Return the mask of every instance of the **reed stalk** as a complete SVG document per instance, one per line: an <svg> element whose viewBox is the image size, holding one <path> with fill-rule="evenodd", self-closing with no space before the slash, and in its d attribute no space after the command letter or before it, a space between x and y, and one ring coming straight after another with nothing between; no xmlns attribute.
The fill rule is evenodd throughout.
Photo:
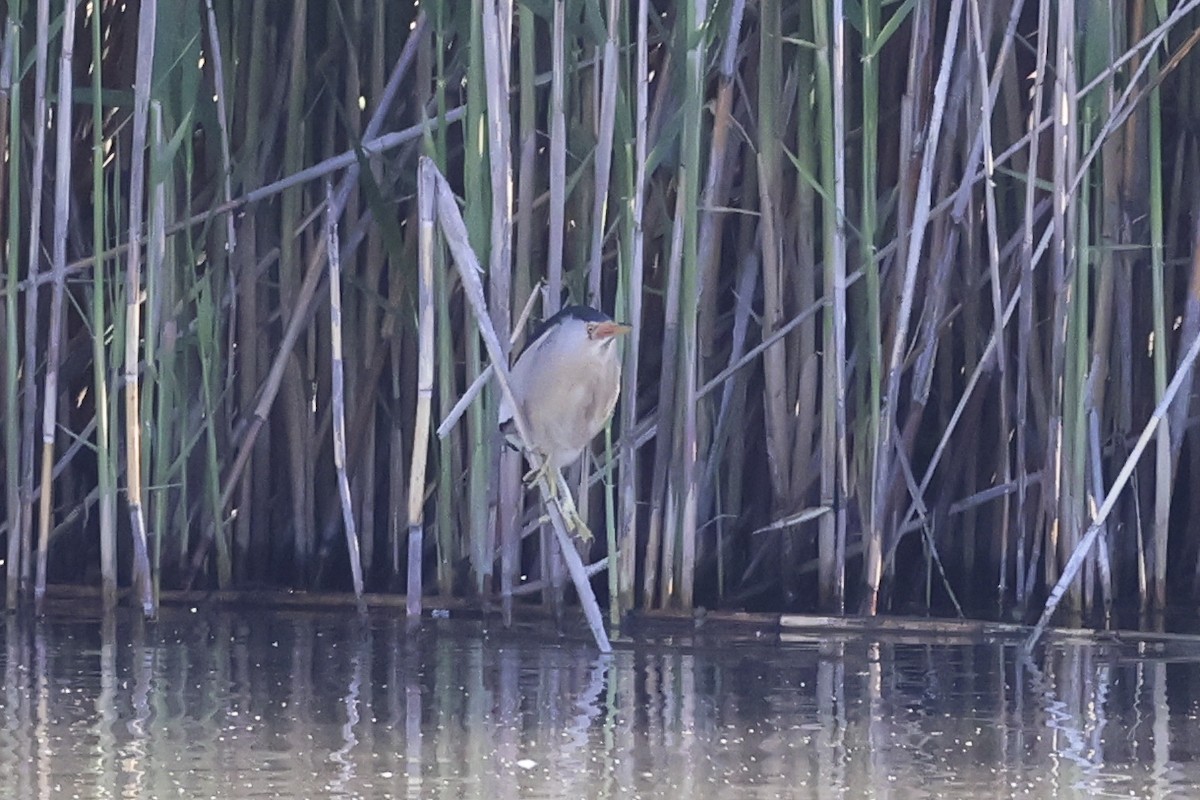
<svg viewBox="0 0 1200 800"><path fill-rule="evenodd" d="M51 476L58 423L59 374L64 330L65 279L67 232L70 219L70 182L72 162L72 103L59 103L55 117L56 144L52 273L54 278L51 297L45 380L43 397L41 494L39 509L39 540L34 595L36 611L42 614L47 580L49 535L52 525L53 484ZM58 98L66 98L72 96L73 86L72 72L75 32L75 4L69 1L64 7L59 72Z"/></svg>
<svg viewBox="0 0 1200 800"><path fill-rule="evenodd" d="M385 232L373 228L368 231L363 277L364 283L372 291L360 293L358 299L364 321L357 331L351 326L349 335L359 334L367 364L379 364L381 371L386 362L381 353L390 346L370 333L380 328L382 311L377 292L386 263ZM377 3L373 10L365 10L361 4L356 4L355 16L370 32L369 55L358 60L366 61L368 74L363 80L357 63L347 76L348 96L358 96L354 91L363 89L372 98L383 96L387 79L387 24L393 7ZM353 474L357 502L361 512L362 571L367 584L378 563L376 530L380 527L380 486L382 478L377 470L357 468ZM361 464L376 464L381 447L374 433L380 428L379 411L380 405L374 397L378 380L360 371L350 383L354 390L367 405L359 436L363 438ZM363 111L355 104L353 119L353 132L361 137ZM376 162L372 167L372 181L379 183L386 179L382 166ZM420 76L425 87L433 85L423 69ZM428 46L429 36L423 34L418 40L423 48ZM372 208L372 218L378 213Z"/></svg>
<svg viewBox="0 0 1200 800"><path fill-rule="evenodd" d="M779 178L782 124L777 108L777 98L781 93L782 56L781 3L772 2L762 7L759 44L762 69L759 76L758 101L760 122L757 145L758 155L754 177L757 183L760 216L758 235L762 252L763 315L761 324L763 337L768 338L776 332L783 319L786 290L786 272L783 261L781 224L779 212L783 183ZM786 346L778 346L765 352L763 363L764 394L763 407L768 466L775 502L780 511L790 510L795 501L792 489L794 485L788 421L789 380ZM794 554L789 534L785 532L781 548L781 575L786 592L794 581ZM814 15L821 13L814 8Z"/></svg>
<svg viewBox="0 0 1200 800"><path fill-rule="evenodd" d="M218 313L211 313L210 336L200 340L212 344L213 359L200 359L205 387L206 418L205 435L207 459L203 476L208 513L212 518L218 546L218 580L221 587L232 586L235 544L225 523L220 501L220 456L216 420L222 418L217 381L219 371L211 368L223 362L232 370L233 358L219 356L222 349L217 341L222 332ZM233 199L232 175L233 171L228 116L224 60L220 34L211 0L206 0L207 62L211 61L220 155L220 189L223 200L228 203ZM224 235L215 237L223 251L214 260L224 268L210 271L208 275L232 274L229 268L230 256L238 250L237 234L234 218L230 215L225 218ZM165 249L165 180L156 183L163 201L155 204L157 219L155 241L161 252ZM157 568L163 547L160 543L155 549L155 585L157 590L160 572ZM162 541L164 523L159 519L156 523L154 533L157 540ZM165 332L174 330L174 322L165 322L164 338L171 342ZM225 385L232 383L231 375L225 375ZM160 501L159 507L167 505Z"/></svg>
<svg viewBox="0 0 1200 800"><path fill-rule="evenodd" d="M794 137L795 155L791 158L797 177L791 215L797 223L787 225L795 240L795 271L792 296L797 309L811 309L817 301L823 281L818 276L821 227L803 222L818 218L818 163L821 144L816 110L819 51L796 45L791 61L796 76L795 101L798 105ZM793 497L810 492L817 468L812 456L819 445L817 432L824 424L819 411L821 370L824 366L818 342L818 320L815 315L798 326L793 340L796 375L794 401L796 424L790 458L795 466L789 491ZM837 561L836 542L831 548L827 530L818 526L818 537L825 533L824 541L818 540L820 567L817 579L817 601L823 608L836 603L837 587L845 568ZM791 585L784 588L785 596L800 597L802 576L795 567L796 561L810 555L799 551L806 541L802 531L790 531L785 534L783 560L792 565ZM815 15L801 15L798 33L801 41L817 42ZM736 438L733 453L740 460L746 457L745 449ZM735 503L730 512L737 513L740 504Z"/></svg>
<svg viewBox="0 0 1200 800"><path fill-rule="evenodd" d="M461 437L449 438L438 429L439 441L437 513L437 581L439 594L448 595L453 591L453 570L460 553L460 539L456 534L461 518L454 499L461 468ZM436 248L435 255L437 262L434 269L437 349L438 391L443 419L448 415L452 398L457 394L454 364L455 346L450 313L451 309L449 284L451 276L445 266L441 248ZM434 99L440 119L446 117L447 91L446 43L443 20L445 4L438 4L435 22L431 29L435 56L434 79ZM427 154L443 169L449 157L445 124L437 127L437 137L428 137Z"/></svg>
<svg viewBox="0 0 1200 800"><path fill-rule="evenodd" d="M594 159L594 185L590 243L588 260L587 303L600 309L604 305L601 297L602 251L607 228L607 213L609 202L609 191L613 157L614 129L616 121L618 58L618 33L621 20L621 3L616 0L608 0L606 8L606 33L600 58L601 65L598 128Z"/></svg>
<svg viewBox="0 0 1200 800"><path fill-rule="evenodd" d="M978 88L982 109L979 126L979 131L985 170L989 177L984 184L984 206L987 251L990 279L991 310L994 328L999 329L1004 316L1003 285L1001 273L998 208L996 200L994 173L994 154L992 142L992 121L995 114L994 95L988 73L987 47L978 0L972 0L969 20L971 39L974 43L974 59L978 69L979 84ZM995 338L999 393L998 397L999 417L996 434L999 442L1008 443L1011 430L1008 409L1010 395L1008 373L1009 363L1007 339L1003 334ZM1009 520L1009 505L1007 495L1002 501L1000 516L1000 566L996 585L998 597L1003 598L1007 590L1007 564ZM1008 445L1000 448L999 478L1006 484L1012 480ZM1006 45L1012 38L1006 37Z"/></svg>
<svg viewBox="0 0 1200 800"><path fill-rule="evenodd" d="M930 216L933 170L942 128L940 121L945 108L952 64L958 43L963 0L953 0L950 8L946 40L933 96L930 125L926 135L914 204L912 227L908 239L891 351L887 364L887 387L880 424L880 440L876 452L872 507L875 514L867 538L866 572L867 594L864 604L869 614L874 614L877 609L879 582L882 576L884 519L882 503L889 494L892 481L891 462L891 449L895 444L893 429L904 357L907 348L918 266L920 262L923 242Z"/></svg>
<svg viewBox="0 0 1200 800"><path fill-rule="evenodd" d="M166 215L167 176L152 166L166 152L162 101L152 97L149 106L149 146L151 166L148 170L148 201L145 282L145 339L141 348L144 361L155 365L141 407L140 428L158 433L151 439L142 439L141 463L145 474L149 476L144 516L147 521L148 544L152 536L154 555L151 571L154 597L158 597L163 532L166 525L168 503L165 491L154 491L153 487L164 487L169 483L168 448L178 448L174 435L177 416L171 412L179 406L174 390L174 347L162 347L165 327L163 309L176 296L172 282L165 277L165 238L162 233ZM197 304L197 325L204 331L199 338L211 342L212 314L211 296L202 293ZM211 397L212 380L203 380L204 396ZM202 376L212 363L202 355ZM220 564L228 570L229 561L226 553ZM229 586L228 573L223 573L224 587Z"/></svg>
<svg viewBox="0 0 1200 800"><path fill-rule="evenodd" d="M698 353L697 312L700 291L699 232L699 208L701 161L700 139L705 87L706 30L708 26L707 5L703 0L693 0L685 15L685 28L690 46L687 53L685 71L687 92L684 107L680 192L685 195L681 321L681 385L679 391L683 414L679 436L680 462L674 473L681 512L678 599L682 609L690 611L694 604L698 524L697 515L697 464L698 452L697 405Z"/></svg>
<svg viewBox="0 0 1200 800"><path fill-rule="evenodd" d="M133 582L136 596L146 619L157 615L157 607L153 593L145 518L141 431L141 405L139 393L139 347L141 343L141 249L132 246L128 251L125 278L126 324L124 361L126 488L134 555ZM134 95L131 172L128 219L130 241L136 238L142 225L145 193L147 135L154 49L157 24L157 10L154 4L141 7L139 15L137 59Z"/></svg>
<svg viewBox="0 0 1200 800"><path fill-rule="evenodd" d="M638 377L640 363L644 281L647 132L647 115L649 88L648 52L648 0L639 0L637 10L636 54L633 78L635 82L632 156L634 177L629 197L626 229L629 252L624 317L634 332L627 342L622 373L622 393L626 399L622 406L621 416L619 514L618 555L617 560L618 590L609 612L616 618L635 607L638 536L638 449L634 434L637 417Z"/></svg>
<svg viewBox="0 0 1200 800"><path fill-rule="evenodd" d="M470 18L467 87L466 151L463 165L464 177L466 223L472 245L489 265L489 237L490 219L485 210L490 208L488 170L487 62L485 58L483 29L484 3L495 0L473 0ZM490 482L494 425L482 403L469 408L467 440L467 462L473 467L467 471L467 506L465 522L469 535L468 542L475 594L482 595L493 570L492 528L489 524ZM468 380L473 380L483 369L479 336L469 334L466 338L466 365Z"/></svg>
<svg viewBox="0 0 1200 800"><path fill-rule="evenodd" d="M97 487L99 494L99 520L101 591L102 602L106 611L115 608L118 598L117 594L116 503L117 469L112 457L113 433L110 426L109 403L109 380L110 358L105 336L108 326L106 307L106 261L100 258L94 267L91 294L92 367L96 430ZM105 149L104 122L101 103L92 102L92 196L99 198L107 196L104 167ZM92 71L91 89L97 98L101 94L103 67L101 14L94 8L91 15ZM100 253L106 249L107 217L104 204L96 203L94 209L92 236L93 252Z"/></svg>
<svg viewBox="0 0 1200 800"><path fill-rule="evenodd" d="M677 192L672 227L671 246L666 273L667 290L663 314L663 340L659 386L664 387L660 394L656 417L656 444L652 478L645 562L643 577L643 608L665 607L673 590L671 583L675 537L668 513L669 504L666 495L668 471L673 456L672 423L677 405L674 390L678 364L678 327L681 281L679 275L683 258L683 237L686 196L684 192Z"/></svg>
<svg viewBox="0 0 1200 800"><path fill-rule="evenodd" d="M488 158L491 190L490 221L489 306L493 329L497 332L507 360L511 313L513 274L512 252L513 214L510 113L508 95L510 87L512 7L510 2L488 0L483 13L483 39L487 81ZM490 454L488 524L502 551L509 550L508 567L515 567L511 552L514 546L515 522L510 515L500 513L501 509L514 507L520 494L520 461L506 454L498 426L487 426L486 445ZM483 416L487 420L497 419L498 403L492 400L484 406ZM512 582L512 572L505 578L502 563L501 585ZM485 539L487 550L493 552L496 545ZM493 572L490 564L485 573Z"/></svg>
<svg viewBox="0 0 1200 800"><path fill-rule="evenodd" d="M1030 379L1036 344L1033 322L1035 297L1033 279L1034 261L1034 216L1040 153L1040 137L1036 135L1030 137L1028 169L1025 179L1024 210L1020 285L1021 303L1018 333L1016 417L1018 421L1028 420L1031 409L1029 403L1032 390ZM1026 598L1033 588L1030 580L1033 570L1026 565L1027 553L1033 561L1037 556L1029 550L1034 546L1029 537L1030 513L1028 509L1026 476L1028 472L1027 460L1030 447L1028 424L1017 424L1016 457L1019 515L1015 566L1016 578L1015 598L1018 606L1023 606ZM1043 118L1043 97L1048 55L1048 36L1040 36L1037 41L1035 78L1032 91L1032 109L1029 127L1035 131L1040 129ZM1049 5L1042 1L1039 5L1039 30L1047 30L1049 26Z"/></svg>
<svg viewBox="0 0 1200 800"><path fill-rule="evenodd" d="M879 192L880 84L879 65L882 46L886 41L881 32L882 6L880 0L866 0L863 4L862 46L865 53L862 64L862 116L863 126L861 207L861 236L859 242L859 256L865 275L866 331L860 339L865 345L867 368L866 402L863 410L867 418L864 426L865 440L872 443L879 441L883 334L881 318L882 309L880 263L877 251L877 230L879 226L878 196ZM876 467L874 452L864 448L862 474L873 475ZM873 497L865 497L863 515L865 519L874 519ZM828 563L830 557L836 558L837 553L822 549L828 570L836 569ZM836 596L836 576L827 589L830 597ZM828 548L828 521L824 529Z"/></svg>
<svg viewBox="0 0 1200 800"><path fill-rule="evenodd" d="M4 318L4 414L5 516L8 531L6 554L6 609L16 611L20 601L22 550L21 438L20 359L18 324L18 294L14 289L19 280L20 181L15 178L21 174L21 148L9 144L20 140L22 103L13 101L21 84L15 66L20 50L20 24L22 2L10 2L5 25L4 47L0 67L0 134L9 159L4 182L6 229L4 244L5 279Z"/></svg>
<svg viewBox="0 0 1200 800"><path fill-rule="evenodd" d="M289 355L281 375L283 396L281 411L285 420L284 443L288 456L286 477L291 506L290 523L293 528L292 567L296 582L307 586L316 545L314 510L311 503L313 436L310 391L314 380L306 360L291 353L288 346ZM307 111L307 25L310 6L307 0L297 0L292 9L287 80L285 124L289 133L283 148L283 168L291 174L304 165L310 133ZM279 280L279 306L287 321L305 317L310 299L305 289L308 282L301 268L305 260L301 237L295 236L305 212L303 186L284 191L281 197L279 226L283 233L280 243ZM324 252L308 257L308 275L314 275L325 264ZM307 341L299 353L310 351Z"/></svg>
<svg viewBox="0 0 1200 800"><path fill-rule="evenodd" d="M408 577L406 587L406 611L410 618L419 617L421 610L423 533L423 516L426 477L425 472L428 447L434 372L433 362L434 346L433 269L437 215L437 186L435 182L435 169L431 161L423 160L429 166L420 171L419 219L418 350L417 402L408 495Z"/></svg>
<svg viewBox="0 0 1200 800"><path fill-rule="evenodd" d="M36 366L38 362L38 279L41 268L41 228L44 178L47 105L46 96L49 38L49 0L38 0L37 9L33 114L34 148L32 163L32 187L30 197L29 244L25 314L25 367L23 371L23 390L21 464L22 468L21 484L20 555L22 593L32 590L32 550L34 471L34 447L36 400Z"/></svg>
<svg viewBox="0 0 1200 800"><path fill-rule="evenodd" d="M566 164L567 136L565 109L565 84L567 80L566 0L555 0L551 36L551 80L549 113L549 226L545 292L542 306L543 318L549 318L561 308L564 291L564 267L568 200L571 196L568 185ZM561 560L555 555L559 545L548 525L543 527L539 547L541 570L549 575L549 590L543 593L543 600L560 616L562 606L564 582L561 567Z"/></svg>
<svg viewBox="0 0 1200 800"><path fill-rule="evenodd" d="M220 138L221 166L221 188L226 203L233 201L232 175L233 167L230 145L230 135L226 97L227 93L221 44L216 17L211 0L205 0L208 41L207 52L212 60L214 92ZM236 227L232 216L228 215L225 219L226 232L225 247L227 252L232 253L237 249Z"/></svg>
<svg viewBox="0 0 1200 800"><path fill-rule="evenodd" d="M781 93L781 13L779 0L764 0L760 10L760 49L761 67L758 78L759 126L757 176L758 181L763 277L764 307L762 325L764 338L773 334L782 321L784 312L784 285L776 217L779 200L778 178L780 155L779 121L777 117L777 99ZM790 502L790 459L787 444L787 374L786 351L779 346L764 352L764 419L768 467L775 496L782 505ZM814 15L819 15L824 7L814 5Z"/></svg>
<svg viewBox="0 0 1200 800"><path fill-rule="evenodd" d="M1053 197L1050 281L1053 305L1048 366L1052 374L1066 377L1067 349L1073 297L1071 290L1075 265L1075 198L1068 184L1068 158L1074 163L1073 114L1055 113L1053 132ZM1048 514L1044 560L1044 581L1052 585L1058 577L1061 561L1070 550L1073 533L1073 492L1067 482L1072 463L1066 449L1069 445L1067 426L1071 400L1066 393L1068 388L1065 381L1056 381L1050 396L1046 452L1055 462L1048 491ZM1074 57L1074 28L1073 5L1057 5L1055 53L1055 79L1052 91L1053 108L1066 110L1069 96L1069 82L1073 83ZM1079 596L1073 591L1071 595L1072 606L1078 607Z"/></svg>
<svg viewBox="0 0 1200 800"><path fill-rule="evenodd" d="M563 248L565 231L566 185L566 145L565 98L566 0L554 0L551 42L551 83L549 113L549 239L546 274L547 286L543 315L548 318L558 311L561 302L563 283Z"/></svg>
<svg viewBox="0 0 1200 800"><path fill-rule="evenodd" d="M361 599L363 594L363 569L360 554L359 535L355 520L346 463L345 380L342 338L341 263L337 221L334 212L332 184L328 184L326 194L326 249L329 256L331 357L332 365L333 452L346 542L355 597ZM425 421L428 428L428 415Z"/></svg>
<svg viewBox="0 0 1200 800"><path fill-rule="evenodd" d="M842 506L839 496L843 490L839 480L844 450L844 437L839 438L839 420L844 421L844 368L841 364L845 347L845 309L844 158L839 157L844 119L844 9L837 1L828 12L823 4L813 5L814 43L817 50L816 73L818 128L821 132L819 153L822 203L822 234L824 245L824 294L832 300L823 318L823 341L829 344L820 365L822 372L820 447L820 496L822 505L839 510ZM819 550L822 560L820 598L821 606L840 614L845 608L844 539L844 518L840 513L822 515L819 521Z"/></svg>
<svg viewBox="0 0 1200 800"><path fill-rule="evenodd" d="M832 182L832 203L827 203L823 215L826 242L825 261L827 294L831 299L830 315L832 332L832 351L827 353L823 363L828 364L825 393L830 399L834 443L830 451L833 480L833 547L836 564L845 565L847 519L845 498L848 492L848 450L846 364L849 359L847 348L847 276L846 137L846 20L843 0L833 0L832 25L831 75L833 92L829 152L832 157L828 177ZM834 580L834 592L840 599L844 596L844 571L840 565Z"/></svg>
<svg viewBox="0 0 1200 800"><path fill-rule="evenodd" d="M536 291L532 288L537 282L533 262L534 242L540 231L540 226L535 227L533 208L536 195L538 134L535 77L535 51L537 30L534 13L523 3L519 10L519 136L518 195L516 210L516 237L512 299L515 304L526 304L527 311L536 299ZM519 495L522 491L519 481L507 477L510 473L516 478L520 468L520 455L503 447L500 458L501 492L500 500L501 582L500 590L503 614L506 624L511 624L513 616L513 595L520 573L520 537L516 512L520 508ZM521 326L520 321L511 327L514 334ZM515 337L509 337L510 349Z"/></svg>
<svg viewBox="0 0 1200 800"><path fill-rule="evenodd" d="M1161 93L1157 85L1158 53L1153 51L1148 58L1149 67L1148 78L1151 86L1147 114L1150 246L1154 395L1156 399L1162 398L1166 385L1168 351L1166 298L1165 291L1163 183L1164 161L1162 151L1162 114ZM1172 449L1172 433L1169 419L1157 431L1155 456L1152 602L1155 609L1165 609L1167 605L1167 570L1171 504L1176 462ZM1155 2L1156 18L1160 20L1166 16L1166 3Z"/></svg>
<svg viewBox="0 0 1200 800"><path fill-rule="evenodd" d="M702 212L697 250L699 261L699 306L696 310L698 331L710 331L715 328L718 308L722 300L719 246L729 214L725 212L731 180L731 164L738 156L738 148L732 144L734 86L745 5L741 0L730 5L729 19L720 50L719 81L713 109L713 121L707 168L699 203ZM707 517L711 514L719 487L714 469L717 461L711 456L705 460L703 475L698 475L697 517ZM716 454L720 452L714 441L726 433L713 419L710 405L701 405L698 410L698 452ZM698 343L697 369L702 377L716 363L715 344L711 337L701 337ZM718 541L717 558L722 558Z"/></svg>
<svg viewBox="0 0 1200 800"><path fill-rule="evenodd" d="M236 367L237 379L234 398L238 409L251 407L259 383L265 345L257 324L260 314L260 294L255 272L260 244L260 216L251 209L240 222L239 248L235 252L236 314L229 322L240 345L230 362ZM234 114L240 121L239 150L254 152L261 137L261 127L266 116L263 100L267 55L255 41L257 32L265 29L265 7L255 4L245 34L237 39L238 52L249 52L244 72L235 72L235 80L245 80L245 91L240 93L242 103ZM252 564L264 561L263 552L268 545L267 525L254 524L263 517L262 508L252 501L267 491L266 469L250 469L237 484L236 515L233 521L235 549L241 556L238 561L239 577L246 578ZM180 571L187 570L189 538L180 536L175 549ZM262 184L262 164L251 162L243 176L247 184ZM264 460L261 451L256 462L261 467Z"/></svg>

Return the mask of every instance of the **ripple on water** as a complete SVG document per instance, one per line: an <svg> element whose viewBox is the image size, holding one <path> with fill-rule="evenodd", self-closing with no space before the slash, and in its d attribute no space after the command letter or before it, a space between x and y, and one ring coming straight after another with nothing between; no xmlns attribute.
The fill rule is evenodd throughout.
<svg viewBox="0 0 1200 800"><path fill-rule="evenodd" d="M6 619L0 694L0 775L8 797L280 797L398 798L442 795L494 798L583 797L935 797L1008 798L1200 796L1200 666L1116 647L1050 646L1035 663L1004 644L923 644L857 641L771 646L732 642L710 648L639 645L600 658L587 646L522 632L485 631L478 623L439 621L410 637L401 621L382 615L364 620L335 614L166 610L154 626L123 615L108 623L49 618L38 623Z"/></svg>

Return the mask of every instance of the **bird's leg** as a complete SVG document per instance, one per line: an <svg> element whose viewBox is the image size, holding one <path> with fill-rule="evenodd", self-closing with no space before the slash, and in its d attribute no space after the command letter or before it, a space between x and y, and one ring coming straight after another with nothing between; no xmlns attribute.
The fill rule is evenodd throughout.
<svg viewBox="0 0 1200 800"><path fill-rule="evenodd" d="M572 531L584 542L589 542L593 539L593 535L585 521L578 512L571 493L560 470L555 469L554 474L555 480L549 482L553 485L557 482L559 494L556 499L563 512L564 522L568 529Z"/></svg>
<svg viewBox="0 0 1200 800"><path fill-rule="evenodd" d="M589 528L577 510L571 492L564 479L560 469L553 465L549 459L543 459L541 466L536 466L526 473L524 480L532 489L542 477L546 479L547 494L550 501L557 503L562 512L563 522L568 531L573 533L585 542L591 541L593 536Z"/></svg>
<svg viewBox="0 0 1200 800"><path fill-rule="evenodd" d="M553 476L554 471L551 468L551 463L549 459L542 457L540 465L532 467L523 477L523 481L525 485L531 488L535 487L540 479L545 478L552 498L557 496L557 492L558 488L557 483Z"/></svg>

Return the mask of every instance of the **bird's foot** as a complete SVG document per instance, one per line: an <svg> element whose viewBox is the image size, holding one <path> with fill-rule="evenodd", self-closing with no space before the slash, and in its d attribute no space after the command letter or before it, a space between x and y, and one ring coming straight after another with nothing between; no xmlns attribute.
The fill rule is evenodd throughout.
<svg viewBox="0 0 1200 800"><path fill-rule="evenodd" d="M563 510L562 517L564 526L568 534L572 534L585 544L593 540L594 536L589 527L576 510ZM554 522L549 514L540 516L538 520L538 524Z"/></svg>
<svg viewBox="0 0 1200 800"><path fill-rule="evenodd" d="M565 516L565 520L569 530L571 530L579 540L585 543L590 543L594 538L590 529L584 520L579 514L577 510L572 507Z"/></svg>
<svg viewBox="0 0 1200 800"><path fill-rule="evenodd" d="M548 491L548 500L556 504L560 510L564 525L568 533L572 533L584 542L591 542L593 535L585 521L578 512L569 487L565 482L560 472L552 466L547 459L541 466L530 469L522 479L531 489L544 477Z"/></svg>
<svg viewBox="0 0 1200 800"><path fill-rule="evenodd" d="M546 482L549 488L549 495L553 498L557 497L557 482L551 472L550 464L544 460L540 466L536 467L529 470L522 478L524 484L530 488L535 488L541 478L546 478Z"/></svg>

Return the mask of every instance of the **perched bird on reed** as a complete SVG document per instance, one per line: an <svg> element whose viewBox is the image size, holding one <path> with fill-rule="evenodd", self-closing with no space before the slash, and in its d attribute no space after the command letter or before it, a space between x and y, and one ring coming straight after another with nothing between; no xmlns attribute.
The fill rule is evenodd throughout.
<svg viewBox="0 0 1200 800"><path fill-rule="evenodd" d="M619 395L621 366L616 340L631 330L630 326L618 323L602 312L587 306L573 305L564 308L540 326L512 369L510 384L514 398L522 412L530 441L522 442L513 419L513 409L506 396L501 400L499 412L500 429L513 446L537 452L544 458L544 470L550 472L552 491L558 489L552 468L563 468L575 462L594 437L601 431L611 415ZM525 478L531 482L543 473L535 469Z"/></svg>

